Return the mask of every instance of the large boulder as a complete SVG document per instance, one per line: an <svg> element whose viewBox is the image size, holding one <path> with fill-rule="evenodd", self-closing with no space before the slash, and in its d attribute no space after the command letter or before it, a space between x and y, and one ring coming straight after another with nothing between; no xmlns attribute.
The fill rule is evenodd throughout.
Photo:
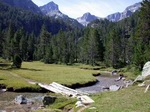
<svg viewBox="0 0 150 112"><path fill-rule="evenodd" d="M145 78L150 75L150 61L148 61L144 66L142 72L142 76Z"/></svg>
<svg viewBox="0 0 150 112"><path fill-rule="evenodd" d="M142 71L142 75L140 75L133 81L135 82L139 81L143 81L147 76L150 76L150 61L148 61L144 66Z"/></svg>

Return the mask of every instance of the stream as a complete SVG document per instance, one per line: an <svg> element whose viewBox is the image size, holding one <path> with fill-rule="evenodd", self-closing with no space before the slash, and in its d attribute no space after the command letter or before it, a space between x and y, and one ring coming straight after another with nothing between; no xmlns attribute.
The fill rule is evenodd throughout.
<svg viewBox="0 0 150 112"><path fill-rule="evenodd" d="M41 104L42 106L42 97L46 94L44 93L23 93L7 92L3 92L1 93L0 94L0 112L15 111L13 110L20 112L25 112L22 110L28 111L33 110L37 110L40 106ZM116 78L117 80L118 76L103 76L101 75L96 77L98 81L96 84L90 86L84 87L83 87L76 89L76 90L91 94L96 93L107 91L108 91L108 88L113 85L123 86L125 85L123 80L116 81ZM18 105L14 104L14 98L19 95L21 95L25 96L30 99L36 102L36 103L33 104L35 105ZM6 110L7 111L2 111L2 110Z"/></svg>
<svg viewBox="0 0 150 112"><path fill-rule="evenodd" d="M107 76L109 77L103 76L98 76L96 77L98 81L95 85L94 85L86 87L82 87L75 90L81 91L87 93L91 93L89 94L103 92L109 90L106 88L108 88L113 85L124 86L125 86L125 84L123 80L116 81L116 78L117 80L118 76Z"/></svg>

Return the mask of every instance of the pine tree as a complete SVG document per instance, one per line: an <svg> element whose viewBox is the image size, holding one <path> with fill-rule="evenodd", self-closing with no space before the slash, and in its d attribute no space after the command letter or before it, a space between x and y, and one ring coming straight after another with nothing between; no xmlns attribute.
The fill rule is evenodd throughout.
<svg viewBox="0 0 150 112"><path fill-rule="evenodd" d="M96 60L97 62L99 58L100 60L100 55L104 55L102 54L100 54L100 41L102 40L99 39L99 35L97 30L93 29L91 29L90 32L90 34L88 38L89 38L88 41L89 39L88 44L88 49L89 57L89 61L91 65L95 65L96 64Z"/></svg>
<svg viewBox="0 0 150 112"><path fill-rule="evenodd" d="M39 55L38 59L43 59L43 58L46 54L46 47L49 43L51 38L51 35L47 30L45 26L46 25L43 25L41 30L39 43L38 50L38 57Z"/></svg>
<svg viewBox="0 0 150 112"><path fill-rule="evenodd" d="M17 68L21 68L22 60L20 56L16 54L14 56L13 63L12 67Z"/></svg>
<svg viewBox="0 0 150 112"><path fill-rule="evenodd" d="M134 51L133 63L138 66L141 71L142 69L142 68L144 64L145 63L149 60L150 60L149 56L148 55L150 51L149 47L150 45L150 20L149 16L150 18L150 2L149 0L145 0L142 2L142 6L140 12L140 22L137 28L137 32L136 32L134 40L135 40ZM143 54L144 52L144 56Z"/></svg>
<svg viewBox="0 0 150 112"><path fill-rule="evenodd" d="M3 46L4 42L3 44L3 34L0 28L0 44L1 42L0 47L0 58L2 56Z"/></svg>
<svg viewBox="0 0 150 112"><path fill-rule="evenodd" d="M13 24L11 23L13 22L10 22L6 36L5 41L3 48L4 57L3 55L3 57L9 60L11 60L13 55L13 42L12 42L14 37L14 33L15 33Z"/></svg>
<svg viewBox="0 0 150 112"><path fill-rule="evenodd" d="M46 46L46 55L45 55L43 60L44 62L44 63L48 64L52 64L54 62L53 57L53 53L51 43L48 43L50 44Z"/></svg>
<svg viewBox="0 0 150 112"><path fill-rule="evenodd" d="M79 58L82 63L89 64L89 59L88 46L89 48L88 44L90 32L90 28L86 28L84 31L84 33L83 38L82 36L79 42L79 45L80 49Z"/></svg>
<svg viewBox="0 0 150 112"><path fill-rule="evenodd" d="M105 60L106 62L109 66L113 66L114 68L118 68L122 66L121 63L122 65L121 52L121 39L120 34L121 36L120 31L120 29L116 28L117 29L112 29L112 32L111 30L110 35L107 41L105 56Z"/></svg>
<svg viewBox="0 0 150 112"><path fill-rule="evenodd" d="M35 37L33 33L29 35L27 42L28 46L27 47L27 61L32 61L34 59L33 54L34 56L35 45L34 47Z"/></svg>
<svg viewBox="0 0 150 112"><path fill-rule="evenodd" d="M20 46L19 44L20 48L20 52L22 52L20 54L22 58L22 60L27 61L27 49L28 45L27 42L28 38L28 34L27 34L21 38L20 41Z"/></svg>

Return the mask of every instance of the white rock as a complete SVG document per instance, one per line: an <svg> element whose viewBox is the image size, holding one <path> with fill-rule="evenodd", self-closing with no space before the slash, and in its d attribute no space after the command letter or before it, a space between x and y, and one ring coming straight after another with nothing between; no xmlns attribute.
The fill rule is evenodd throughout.
<svg viewBox="0 0 150 112"><path fill-rule="evenodd" d="M148 61L144 66L142 72L142 76L145 78L150 75L150 61Z"/></svg>
<svg viewBox="0 0 150 112"><path fill-rule="evenodd" d="M121 88L119 87L121 86L113 85L109 87L109 90L112 91L117 91Z"/></svg>

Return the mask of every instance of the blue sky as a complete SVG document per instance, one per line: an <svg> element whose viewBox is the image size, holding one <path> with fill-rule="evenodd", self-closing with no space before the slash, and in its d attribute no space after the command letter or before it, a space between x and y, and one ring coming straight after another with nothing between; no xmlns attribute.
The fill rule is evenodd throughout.
<svg viewBox="0 0 150 112"><path fill-rule="evenodd" d="M99 17L105 17L110 14L117 12L121 12L125 10L124 9L128 6L133 5L135 3L141 2L143 0L53 0L53 2L59 5L59 8L61 12L69 16L70 17L74 18L81 17L84 13L89 12L94 15L98 16ZM39 6L45 5L46 4L52 0L32 0L33 2Z"/></svg>

